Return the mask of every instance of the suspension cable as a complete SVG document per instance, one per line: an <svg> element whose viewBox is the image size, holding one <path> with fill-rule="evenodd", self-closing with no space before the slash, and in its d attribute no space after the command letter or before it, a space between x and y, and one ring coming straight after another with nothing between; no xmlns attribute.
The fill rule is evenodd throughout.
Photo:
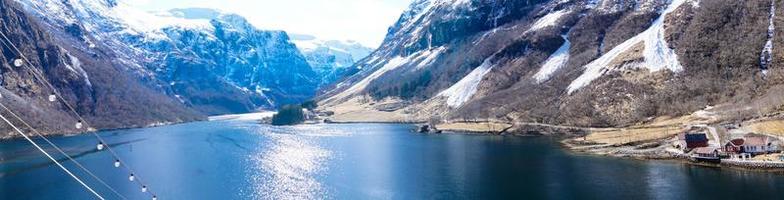
<svg viewBox="0 0 784 200"><path fill-rule="evenodd" d="M4 116L0 113L0 117L4 121L20 134L29 142L64 171L69 175L75 180L101 200L105 200L104 198L89 186L86 184L69 170L66 168L59 162L55 159L47 152L43 149L29 137L24 133Z"/></svg>
<svg viewBox="0 0 784 200"><path fill-rule="evenodd" d="M41 132L34 128L28 123L11 110L0 101L0 106L5 110L10 113L12 117L16 118L18 120L27 127L32 130L33 133L37 134L37 136L43 140L76 165L103 185L109 189L114 193L123 199L128 199L123 195L121 194L92 172L60 148L43 135Z"/></svg>
<svg viewBox="0 0 784 200"><path fill-rule="evenodd" d="M45 77L41 71L36 68L32 66L31 67L32 63L23 53L7 36L3 31L0 31L0 35L4 38L25 62L23 65L32 71L34 77L43 83L51 89L56 98L72 112L79 121L85 125L88 132L95 136L98 141L102 144L107 144L107 142L99 135L95 132L89 130L92 126L76 111L74 107L67 102L61 94ZM107 149L117 161L121 162L123 167L128 171L130 175L129 180L135 182L142 188L144 193L149 190L140 177L130 168L129 163L124 162L119 156L112 148L107 145L105 145ZM158 198L151 190L150 192L150 193L154 200ZM133 179L138 179L138 181L133 181Z"/></svg>

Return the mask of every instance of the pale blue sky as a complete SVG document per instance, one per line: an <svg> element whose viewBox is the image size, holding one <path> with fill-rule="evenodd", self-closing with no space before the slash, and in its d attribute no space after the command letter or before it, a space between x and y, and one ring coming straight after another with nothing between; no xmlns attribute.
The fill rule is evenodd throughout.
<svg viewBox="0 0 784 200"><path fill-rule="evenodd" d="M291 33L308 34L324 39L355 40L372 47L377 47L383 39L389 26L393 24L399 16L407 7L411 0L123 0L128 4L147 11L160 11L175 8L185 8L192 7L213 8L227 12L236 13L246 17L254 25L263 29L269 29L284 30Z"/></svg>

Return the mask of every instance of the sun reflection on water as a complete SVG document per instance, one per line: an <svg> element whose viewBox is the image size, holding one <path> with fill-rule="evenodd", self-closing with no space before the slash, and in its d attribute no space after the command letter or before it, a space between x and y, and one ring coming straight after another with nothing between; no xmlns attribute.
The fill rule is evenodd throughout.
<svg viewBox="0 0 784 200"><path fill-rule="evenodd" d="M253 165L252 169L255 175L251 177L255 189L252 193L254 199L322 199L327 196L326 191L317 179L326 169L326 163L331 157L332 153L316 144L312 136L297 135L298 130L289 128L282 129L269 129L263 130L264 134L269 138L271 142L267 144L272 146L263 147L261 151L250 158Z"/></svg>

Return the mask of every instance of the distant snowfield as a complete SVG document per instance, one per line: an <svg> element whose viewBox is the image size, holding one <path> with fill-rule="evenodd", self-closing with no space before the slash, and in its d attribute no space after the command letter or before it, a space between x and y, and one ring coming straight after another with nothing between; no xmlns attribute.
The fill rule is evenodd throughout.
<svg viewBox="0 0 784 200"><path fill-rule="evenodd" d="M664 21L665 17L683 4L686 0L673 0L647 30L622 43L606 53L606 54L586 65L583 74L573 81L568 88L568 93L570 94L589 84L594 80L600 77L611 70L609 65L620 55L630 50L636 45L642 42L645 46L643 52L644 62L637 66L647 68L650 72L654 72L666 69L676 72L684 70L678 60L674 50L670 49L664 37Z"/></svg>
<svg viewBox="0 0 784 200"><path fill-rule="evenodd" d="M212 31L213 27L209 20L205 19L187 19L173 16L169 13L162 12L160 13L154 14L136 9L124 4L119 4L113 8L112 7L113 16L116 16L128 25L133 29L141 33L163 39L168 38L161 30L168 27L176 27L207 30L208 31Z"/></svg>
<svg viewBox="0 0 784 200"><path fill-rule="evenodd" d="M251 113L239 114L221 115L215 116L211 116L207 119L210 121L223 121L228 120L245 121L260 120L264 118L271 117L278 112L268 111L265 111L261 112Z"/></svg>
<svg viewBox="0 0 784 200"><path fill-rule="evenodd" d="M104 18L109 19L116 23L122 24L123 28L115 30L126 33L136 35L143 35L145 39L162 40L169 39L161 29L172 27L192 29L196 29L212 31L213 27L208 19L187 19L174 16L170 13L164 12L152 13L135 8L122 2L110 7L110 2L103 0L81 0L79 1L18 1L32 9L42 16L47 16L54 15L55 18L66 24L79 23L80 18L67 11L72 10L78 15L88 18L92 18L99 19ZM92 32L102 28L90 23L82 23L87 30Z"/></svg>
<svg viewBox="0 0 784 200"><path fill-rule="evenodd" d="M449 88L441 92L439 96L447 97L447 106L454 108L460 106L466 102L471 99L476 92L481 81L486 74L492 70L493 66L491 61L494 57L490 57L485 60L482 65L476 68L471 72L455 84Z"/></svg>

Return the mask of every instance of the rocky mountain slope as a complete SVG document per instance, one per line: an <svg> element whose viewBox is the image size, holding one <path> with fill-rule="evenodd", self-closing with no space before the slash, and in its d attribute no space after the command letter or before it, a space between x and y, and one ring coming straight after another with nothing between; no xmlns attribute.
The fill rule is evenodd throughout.
<svg viewBox="0 0 784 200"><path fill-rule="evenodd" d="M781 61L781 32L777 29L780 1L761 0L745 1L721 0L545 0L524 1L504 0L490 1L468 0L416 0L391 28L384 42L379 49L357 64L352 76L326 90L319 103L335 114L335 120L351 121L381 115L377 121L423 121L435 118L442 120L496 120L510 122L528 122L595 127L627 126L662 116L678 116L687 115L711 105L730 105L737 108L727 119L736 120L780 112L782 103L782 70L776 67Z"/></svg>
<svg viewBox="0 0 784 200"><path fill-rule="evenodd" d="M308 62L319 77L321 86L332 83L344 77L346 72L358 61L368 56L374 50L359 43L354 41L322 40L310 35L294 34L292 40L303 54Z"/></svg>
<svg viewBox="0 0 784 200"><path fill-rule="evenodd" d="M205 9L180 9L153 14L132 8L121 1L105 0L46 1L20 1L29 13L33 14L51 29L65 31L80 44L104 46L116 59L117 64L126 66L128 71L135 74L149 85L190 107L207 114L217 114L247 112L262 108L272 108L281 104L304 101L313 95L319 82L313 71L285 32L260 30L249 23L241 16Z"/></svg>
<svg viewBox="0 0 784 200"><path fill-rule="evenodd" d="M115 56L103 45L87 45L85 41L70 36L70 31L53 31L30 15L16 1L0 0L0 31L8 36L8 40L0 38L0 92L0 102L31 125L44 133L70 133L82 131L75 128L77 117L68 111L63 103L47 101L48 97L53 91L48 88L35 76L36 72L40 73L56 87L70 104L89 121L93 128L101 129L125 127L140 127L161 123L190 121L204 119L204 115L181 104L175 100L152 88L148 87L126 72L126 67L114 62ZM32 68L22 66L18 67L13 64L17 59L21 59L15 48L24 53ZM13 118L11 113L4 109L0 109L2 115L27 132L21 122ZM0 138L19 136L11 131L11 127L3 123Z"/></svg>
<svg viewBox="0 0 784 200"><path fill-rule="evenodd" d="M33 66L63 94L65 99L97 129L137 127L206 119L207 115L250 112L260 109L271 109L283 104L300 102L311 98L320 83L319 78L285 32L261 30L253 26L240 16L207 9L179 9L157 13L142 12L115 0L51 0L29 1L0 0L0 31L8 35L10 42L3 40L0 49L2 56L0 100L36 128L46 133L68 133L82 131L73 128L77 120L64 104L48 101L47 96L52 93L34 75L31 69L11 65L20 57L10 44L17 45ZM14 136L9 126L3 126L0 138ZM10 116L10 112L0 109L1 115Z"/></svg>

